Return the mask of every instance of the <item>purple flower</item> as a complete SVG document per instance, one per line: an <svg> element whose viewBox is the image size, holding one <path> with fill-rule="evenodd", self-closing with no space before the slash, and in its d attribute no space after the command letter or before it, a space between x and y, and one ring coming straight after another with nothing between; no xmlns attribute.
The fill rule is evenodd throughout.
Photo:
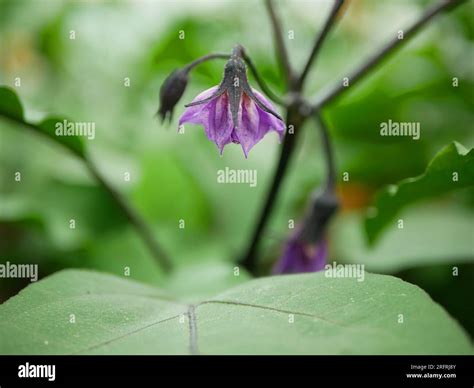
<svg viewBox="0 0 474 388"><path fill-rule="evenodd" d="M328 250L327 247L327 243L324 238L317 244L310 244L298 240L297 236L292 236L285 246L282 256L273 269L273 274L285 274L322 271L326 263Z"/></svg>
<svg viewBox="0 0 474 388"><path fill-rule="evenodd" d="M249 86L246 75L246 68L241 56L241 47L237 46L226 66L223 80L220 84L201 93L190 103L179 121L179 125L186 123L199 124L204 126L206 134L211 141L215 142L221 154L226 144L233 142L241 145L246 158L251 148L264 137L266 133L272 130L278 133L281 140L285 127L282 118L275 112L273 107L263 95Z"/></svg>

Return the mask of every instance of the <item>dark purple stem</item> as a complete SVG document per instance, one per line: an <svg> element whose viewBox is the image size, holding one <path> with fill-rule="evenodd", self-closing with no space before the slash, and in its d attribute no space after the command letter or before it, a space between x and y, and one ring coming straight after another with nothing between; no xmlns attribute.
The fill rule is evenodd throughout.
<svg viewBox="0 0 474 388"><path fill-rule="evenodd" d="M417 32L437 15L443 11L449 10L465 2L467 0L443 0L428 9L414 23L404 30L404 36L402 40L395 37L384 46L359 67L352 72L348 77L350 83L350 87L346 87L341 82L334 85L321 97L313 105L313 110L318 110L324 106L331 102L353 86L367 74L383 61L393 52L412 38Z"/></svg>
<svg viewBox="0 0 474 388"><path fill-rule="evenodd" d="M276 48L276 53L279 61L283 69L287 85L292 85L294 81L294 73L291 66L287 49L284 41L281 21L276 13L273 2L273 0L266 0L265 2L271 21Z"/></svg>
<svg viewBox="0 0 474 388"><path fill-rule="evenodd" d="M300 90L302 88L308 75L312 65L316 59L324 42L335 22L338 16L340 10L344 3L344 0L335 0L334 4L323 28L320 33L316 39L311 52L304 68L297 82L297 86Z"/></svg>

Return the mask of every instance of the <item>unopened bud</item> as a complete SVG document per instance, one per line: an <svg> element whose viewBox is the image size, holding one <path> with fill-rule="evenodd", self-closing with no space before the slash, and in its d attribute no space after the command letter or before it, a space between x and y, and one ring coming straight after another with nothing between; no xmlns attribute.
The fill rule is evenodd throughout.
<svg viewBox="0 0 474 388"><path fill-rule="evenodd" d="M184 69L177 69L172 72L166 79L162 85L160 89L160 107L157 113L160 115L162 122L168 117L171 122L174 108L184 93L187 85L188 79L188 71Z"/></svg>
<svg viewBox="0 0 474 388"><path fill-rule="evenodd" d="M339 206L339 202L336 195L333 190L327 189L325 191L316 193L312 198L307 214L302 224L301 232L299 236L299 240L309 243L318 243L325 232L328 222L337 210Z"/></svg>

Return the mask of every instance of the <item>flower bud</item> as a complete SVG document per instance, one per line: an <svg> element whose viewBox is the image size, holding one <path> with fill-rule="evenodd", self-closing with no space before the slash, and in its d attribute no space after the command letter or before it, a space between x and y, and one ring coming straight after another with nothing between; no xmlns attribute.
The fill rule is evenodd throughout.
<svg viewBox="0 0 474 388"><path fill-rule="evenodd" d="M281 274L300 273L321 271L324 267L327 261L328 253L328 245L324 238L317 244L308 244L298 240L298 230L294 235L289 238L285 245L281 256L275 265L272 271L273 274Z"/></svg>
<svg viewBox="0 0 474 388"><path fill-rule="evenodd" d="M310 206L304 219L287 241L282 254L273 269L273 274L280 274L310 272L321 271L326 263L328 252L328 245L325 236L325 232L328 223L331 218L338 209L339 203L332 186L326 187L322 192L316 192L311 199Z"/></svg>
<svg viewBox="0 0 474 388"><path fill-rule="evenodd" d="M188 71L185 69L176 69L168 76L162 85L160 89L160 107L157 113L160 115L162 122L168 117L170 122L172 119L173 109L178 102L182 96L186 88L188 80Z"/></svg>
<svg viewBox="0 0 474 388"><path fill-rule="evenodd" d="M316 192L312 199L306 216L302 223L302 227L299 239L307 243L318 243L325 232L328 222L337 210L339 206L339 202L335 192L331 189L327 189L322 192Z"/></svg>

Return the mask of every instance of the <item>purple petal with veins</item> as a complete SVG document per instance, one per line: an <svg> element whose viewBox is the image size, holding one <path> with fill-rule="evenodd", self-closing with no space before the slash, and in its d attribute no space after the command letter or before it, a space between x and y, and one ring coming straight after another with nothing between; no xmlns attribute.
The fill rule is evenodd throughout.
<svg viewBox="0 0 474 388"><path fill-rule="evenodd" d="M221 153L225 145L232 142L240 144L246 158L251 149L270 131L274 131L278 133L280 140L284 132L285 126L284 122L259 107L252 98L243 92L238 111L237 127L233 125L228 93L226 90L223 94L202 104L187 107L179 121L180 126L185 123L198 124L203 126L209 139L215 143ZM199 94L192 102L200 101L210 97L216 92L218 85ZM262 94L257 91L252 89L253 93L263 104L267 108L274 111L274 107L270 103Z"/></svg>

